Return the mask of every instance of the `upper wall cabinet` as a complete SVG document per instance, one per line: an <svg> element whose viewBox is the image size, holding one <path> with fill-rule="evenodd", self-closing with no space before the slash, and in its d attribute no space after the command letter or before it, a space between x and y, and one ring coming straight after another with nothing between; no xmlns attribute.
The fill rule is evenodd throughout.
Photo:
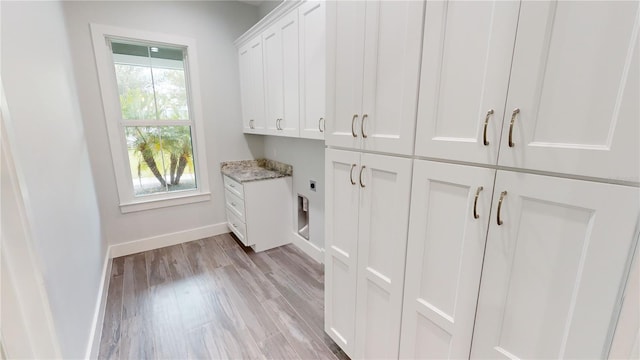
<svg viewBox="0 0 640 360"><path fill-rule="evenodd" d="M239 55L244 132L257 134L324 139L325 103L326 45L325 38L326 16L326 6L324 2L316 1L285 1L237 40L236 44L239 48Z"/></svg>
<svg viewBox="0 0 640 360"><path fill-rule="evenodd" d="M638 102L640 77L638 37L640 22L637 2L496 2L473 3L429 2L427 6L419 109L415 153L421 156L489 164L636 182L640 181L640 145L636 137L640 130L640 106Z"/></svg>
<svg viewBox="0 0 640 360"><path fill-rule="evenodd" d="M246 44L240 48L239 53L242 106L243 128L245 133L256 133L265 131L265 114L264 91L262 42L260 38L256 38Z"/></svg>
<svg viewBox="0 0 640 360"><path fill-rule="evenodd" d="M305 138L324 139L325 113L326 42L325 38L326 16L326 2L310 1L301 5L298 11L299 20L300 50L300 136Z"/></svg>
<svg viewBox="0 0 640 360"><path fill-rule="evenodd" d="M489 164L496 164L499 148L501 127L508 84L510 67L518 17L519 3L510 1L476 2L452 2L427 2L422 63L416 146L415 151L417 155Z"/></svg>
<svg viewBox="0 0 640 360"><path fill-rule="evenodd" d="M499 159L500 165L640 182L640 143L637 138L640 131L640 71L638 35L640 25L639 2L524 2L521 7L507 105L508 116L503 125L503 138Z"/></svg>
<svg viewBox="0 0 640 360"><path fill-rule="evenodd" d="M328 48L327 104L326 145L399 154L412 154L414 141L416 112L418 96L424 3L420 1L337 1L327 3L327 36Z"/></svg>
<svg viewBox="0 0 640 360"><path fill-rule="evenodd" d="M266 117L267 132L287 136L299 136L299 93L298 88L299 84L298 49L298 14L296 10L285 16L263 34L265 81Z"/></svg>

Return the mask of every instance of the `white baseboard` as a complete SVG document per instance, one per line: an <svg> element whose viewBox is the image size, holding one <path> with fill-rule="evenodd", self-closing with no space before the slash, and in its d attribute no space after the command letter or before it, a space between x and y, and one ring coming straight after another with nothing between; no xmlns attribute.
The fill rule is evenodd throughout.
<svg viewBox="0 0 640 360"><path fill-rule="evenodd" d="M99 354L98 354L104 320L109 285L111 277L112 261L110 254L110 247L107 249L102 272L102 280L98 291L98 295L88 343L85 355L85 359L97 359Z"/></svg>
<svg viewBox="0 0 640 360"><path fill-rule="evenodd" d="M291 242L306 254L315 260L320 263L324 263L324 249L317 247L316 245L305 239L295 232L291 232Z"/></svg>
<svg viewBox="0 0 640 360"><path fill-rule="evenodd" d="M160 248L179 244L212 236L223 234L229 232L226 222L202 227L193 229L141 239L119 244L110 245L110 253L112 258L134 254L136 253Z"/></svg>

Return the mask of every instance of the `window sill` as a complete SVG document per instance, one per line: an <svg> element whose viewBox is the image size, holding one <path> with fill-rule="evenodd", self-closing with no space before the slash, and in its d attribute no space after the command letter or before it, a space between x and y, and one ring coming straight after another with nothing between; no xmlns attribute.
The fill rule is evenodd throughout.
<svg viewBox="0 0 640 360"><path fill-rule="evenodd" d="M210 191L205 193L198 193L180 196L175 196L170 198L147 200L133 202L124 204L120 204L120 209L122 214L141 211L174 206L194 203L208 201L211 199L211 195Z"/></svg>

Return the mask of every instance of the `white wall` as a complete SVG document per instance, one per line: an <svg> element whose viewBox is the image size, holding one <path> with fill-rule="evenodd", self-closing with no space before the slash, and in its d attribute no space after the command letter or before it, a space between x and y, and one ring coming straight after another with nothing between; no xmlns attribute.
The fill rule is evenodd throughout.
<svg viewBox="0 0 640 360"><path fill-rule="evenodd" d="M256 7L235 1L125 1L68 1L64 6L82 110L102 217L102 222L109 243L114 244L182 231L225 222L222 180L218 165L222 161L256 158L263 156L263 141L261 137L245 137L242 132L237 50L233 44L235 39L257 22L259 13ZM206 148L212 197L212 201L126 214L120 212L118 195L114 176L90 34L89 23L95 23L147 31L158 32L193 38L197 41L199 67L204 119Z"/></svg>
<svg viewBox="0 0 640 360"><path fill-rule="evenodd" d="M297 193L309 198L310 210L310 232L309 241L320 248L324 248L324 204L325 194L324 171L324 141L270 136L265 136L265 157L289 164L293 166L293 187L295 220L297 223ZM309 180L315 180L317 190L314 192L309 189Z"/></svg>
<svg viewBox="0 0 640 360"><path fill-rule="evenodd" d="M7 135L21 180L20 186L23 193L35 253L42 271L63 358L84 358L92 325L106 249L100 222L100 217L79 105L62 9L59 2L4 2L0 4L1 10L2 80L5 90L9 115L4 117L7 124Z"/></svg>
<svg viewBox="0 0 640 360"><path fill-rule="evenodd" d="M281 1L283 0L266 0L259 5L258 9L259 15L259 19L261 19L274 9L283 2Z"/></svg>

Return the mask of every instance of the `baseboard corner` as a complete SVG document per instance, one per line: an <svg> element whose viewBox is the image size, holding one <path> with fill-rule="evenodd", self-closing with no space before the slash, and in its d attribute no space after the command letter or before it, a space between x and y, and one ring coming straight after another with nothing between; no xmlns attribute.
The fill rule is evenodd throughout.
<svg viewBox="0 0 640 360"><path fill-rule="evenodd" d="M299 235L295 232L291 232L291 243L297 247L306 254L312 258L319 263L324 263L324 249L317 246Z"/></svg>

